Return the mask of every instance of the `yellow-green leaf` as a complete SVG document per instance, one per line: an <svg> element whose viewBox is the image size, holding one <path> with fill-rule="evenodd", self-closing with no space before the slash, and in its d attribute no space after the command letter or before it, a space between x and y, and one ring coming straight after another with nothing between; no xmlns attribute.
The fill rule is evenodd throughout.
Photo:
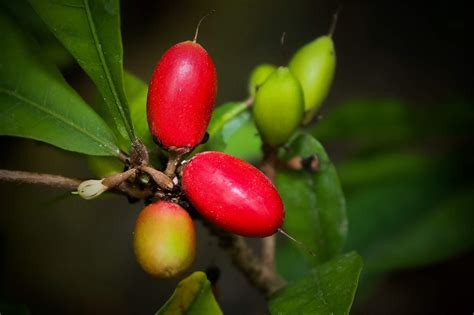
<svg viewBox="0 0 474 315"><path fill-rule="evenodd" d="M201 272L194 272L194 273L180 282L171 297L156 314L157 315L219 315L223 314L219 306L214 298L210 283L207 279L205 273Z"/></svg>

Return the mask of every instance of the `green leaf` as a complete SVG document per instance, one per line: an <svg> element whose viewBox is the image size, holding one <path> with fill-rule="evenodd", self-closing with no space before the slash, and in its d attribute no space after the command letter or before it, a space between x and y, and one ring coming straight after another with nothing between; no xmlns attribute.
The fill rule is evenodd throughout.
<svg viewBox="0 0 474 315"><path fill-rule="evenodd" d="M148 86L145 82L129 72L125 71L124 80L125 90L133 125L137 136L147 147L150 150L156 149L156 144L154 143L148 126L146 109L147 103Z"/></svg>
<svg viewBox="0 0 474 315"><path fill-rule="evenodd" d="M93 155L118 155L119 151L115 144L116 140L112 132L98 115L88 106L66 82L55 67L41 59L39 47L30 40L6 17L0 14L0 27L2 31L0 35L0 75L0 134L29 138L46 142L67 150Z"/></svg>
<svg viewBox="0 0 474 315"><path fill-rule="evenodd" d="M194 272L194 273L179 283L175 291L171 297L156 314L157 315L219 315L223 314L216 301L213 294L210 283L207 279L205 273L201 272Z"/></svg>
<svg viewBox="0 0 474 315"><path fill-rule="evenodd" d="M217 107L213 112L211 120L208 127L209 141L204 145L199 148L199 151L224 151L227 146L229 140L250 118L250 114L247 110L249 106L244 102L230 102Z"/></svg>
<svg viewBox="0 0 474 315"><path fill-rule="evenodd" d="M338 173L346 193L350 190L357 190L374 185L387 184L388 182L399 181L403 178L406 178L423 170L434 167L435 161L431 158L423 156L419 154L392 152L377 155L373 156L365 156L362 158L354 158L340 163L337 167Z"/></svg>
<svg viewBox="0 0 474 315"><path fill-rule="evenodd" d="M298 240L302 242L315 253L314 257L309 255L304 251L306 257L311 263L316 264L326 261L339 254L343 246L347 232L347 222L344 195L335 169L321 144L311 136L307 134L299 134L290 144L286 159L294 156L307 157L311 155L319 156L320 170L312 174L305 171L282 170L278 172L276 184L284 203L286 211L284 226L285 231ZM289 279L293 279L292 270L295 265L304 268L301 255L296 255L290 249L280 251L291 253L285 256L278 253L277 258L277 265L281 273ZM282 246L296 246L287 241Z"/></svg>
<svg viewBox="0 0 474 315"><path fill-rule="evenodd" d="M349 314L350 310L358 284L359 276L363 265L361 257L354 252L337 257L313 269L310 275L284 288L271 297L269 305L271 315L292 315L296 314L303 315L326 315L330 314L339 315Z"/></svg>
<svg viewBox="0 0 474 315"><path fill-rule="evenodd" d="M440 261L474 248L474 213L471 208L474 203L474 187L467 191L456 195L443 202L432 211L418 219L408 223L399 234L384 242L375 255L370 257L370 265L367 266L371 272L380 272L402 268L410 268Z"/></svg>
<svg viewBox="0 0 474 315"><path fill-rule="evenodd" d="M154 152L157 150L157 146L153 141L148 126L146 114L146 106L148 87L143 81L127 71L125 72L124 81L125 89L133 124L134 124L137 137L143 142L150 152ZM115 174L122 171L124 166L122 162L115 158L105 157L100 157L88 156L88 165L91 171L97 176L101 178ZM150 161L154 167L161 168L162 166L157 154L150 154ZM103 103L102 98L97 101Z"/></svg>
<svg viewBox="0 0 474 315"><path fill-rule="evenodd" d="M386 242L400 234L413 222L417 222L430 213L452 190L449 178L450 171L449 162L436 160L418 155L410 154L387 154L343 163L339 168L344 187L347 179L351 184L355 179L351 169L359 168L366 170L366 174L360 174L359 184L350 186L346 193L349 221L351 226L347 240L346 249L358 250L367 262L367 270L370 270L370 260L378 256L378 252L386 247ZM402 171L400 167L405 167L407 171Z"/></svg>
<svg viewBox="0 0 474 315"><path fill-rule="evenodd" d="M73 58L68 52L50 31L32 8L28 0L17 0L13 1L9 0L0 0L0 10L4 10L5 14L12 18L21 28L33 36L38 42L41 47L42 53L45 57L59 67L64 67L69 65L73 62Z"/></svg>
<svg viewBox="0 0 474 315"><path fill-rule="evenodd" d="M416 130L412 124L413 119L413 115L405 104L395 100L356 100L343 104L328 114L316 124L311 133L318 139L322 141L348 141L352 150L356 149L363 150L384 145L388 146L410 141L416 136Z"/></svg>
<svg viewBox="0 0 474 315"><path fill-rule="evenodd" d="M113 122L113 126L118 136L128 140L133 140L135 135L128 108L123 85L123 55L120 28L120 19L119 4L117 0L31 0L32 6L49 28L68 50L90 77L97 87L105 101L107 114L106 121Z"/></svg>
<svg viewBox="0 0 474 315"><path fill-rule="evenodd" d="M257 130L254 121L250 116L250 119L241 126L228 140L224 152L244 160L249 161L261 161L262 157L262 141Z"/></svg>

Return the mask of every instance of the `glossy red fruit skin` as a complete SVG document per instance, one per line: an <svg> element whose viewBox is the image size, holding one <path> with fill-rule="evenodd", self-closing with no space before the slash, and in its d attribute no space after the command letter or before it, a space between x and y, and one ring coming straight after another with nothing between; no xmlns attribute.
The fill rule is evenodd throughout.
<svg viewBox="0 0 474 315"><path fill-rule="evenodd" d="M151 78L147 101L147 117L150 130L153 136L159 141L161 146L166 149L179 148L193 148L203 140L212 112L217 90L217 76L215 67L211 58L202 46L191 41L185 41L172 46L161 58Z"/></svg>
<svg viewBox="0 0 474 315"><path fill-rule="evenodd" d="M274 185L262 172L250 164L235 157L219 152L204 152L194 156L184 168L182 175L182 187L190 202L203 217L223 229L236 234L249 237L265 237L274 234L284 221L284 207L281 199Z"/></svg>

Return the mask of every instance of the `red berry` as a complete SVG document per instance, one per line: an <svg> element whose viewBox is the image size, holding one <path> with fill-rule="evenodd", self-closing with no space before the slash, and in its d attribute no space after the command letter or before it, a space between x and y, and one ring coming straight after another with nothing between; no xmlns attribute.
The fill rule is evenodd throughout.
<svg viewBox="0 0 474 315"><path fill-rule="evenodd" d="M216 225L227 231L244 236L255 237L264 237L274 234L283 223L284 215L284 207L281 199L276 189L270 180L259 170L250 164L233 156L218 152L204 152L193 157L183 170L182 181L182 187L189 200L201 215Z"/></svg>
<svg viewBox="0 0 474 315"><path fill-rule="evenodd" d="M137 260L145 271L154 276L161 278L168 278L178 276L190 268L195 258L196 245L195 234L195 229L192 220L187 212L180 206L174 203L165 201L160 201L151 204L144 208L137 219L134 232L134 249Z"/></svg>
<svg viewBox="0 0 474 315"><path fill-rule="evenodd" d="M165 52L158 64L151 79L148 95L147 108L148 125L152 134L165 149L182 148L193 148L203 140L212 112L217 90L217 74L212 60L204 48L200 45L191 41L185 41L175 45Z"/></svg>

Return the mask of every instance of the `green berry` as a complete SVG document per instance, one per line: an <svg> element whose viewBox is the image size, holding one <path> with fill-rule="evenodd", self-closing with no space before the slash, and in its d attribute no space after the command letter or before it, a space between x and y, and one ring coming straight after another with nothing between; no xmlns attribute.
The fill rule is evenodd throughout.
<svg viewBox="0 0 474 315"><path fill-rule="evenodd" d="M266 80L276 69L276 66L269 64L261 64L254 68L250 76L248 87L250 95L254 96L256 91Z"/></svg>
<svg viewBox="0 0 474 315"><path fill-rule="evenodd" d="M330 36L322 36L307 44L298 50L290 61L289 66L290 70L300 82L303 89L304 94L305 110L315 112L319 109L322 103L326 97L330 88L334 75L336 63L336 59L333 41Z"/></svg>
<svg viewBox="0 0 474 315"><path fill-rule="evenodd" d="M285 67L280 67L273 73L257 91L253 107L253 112L255 123L264 142L271 146L279 146L287 142L291 136L299 126L303 117L304 109L304 103L303 92L300 84L293 74Z"/></svg>

